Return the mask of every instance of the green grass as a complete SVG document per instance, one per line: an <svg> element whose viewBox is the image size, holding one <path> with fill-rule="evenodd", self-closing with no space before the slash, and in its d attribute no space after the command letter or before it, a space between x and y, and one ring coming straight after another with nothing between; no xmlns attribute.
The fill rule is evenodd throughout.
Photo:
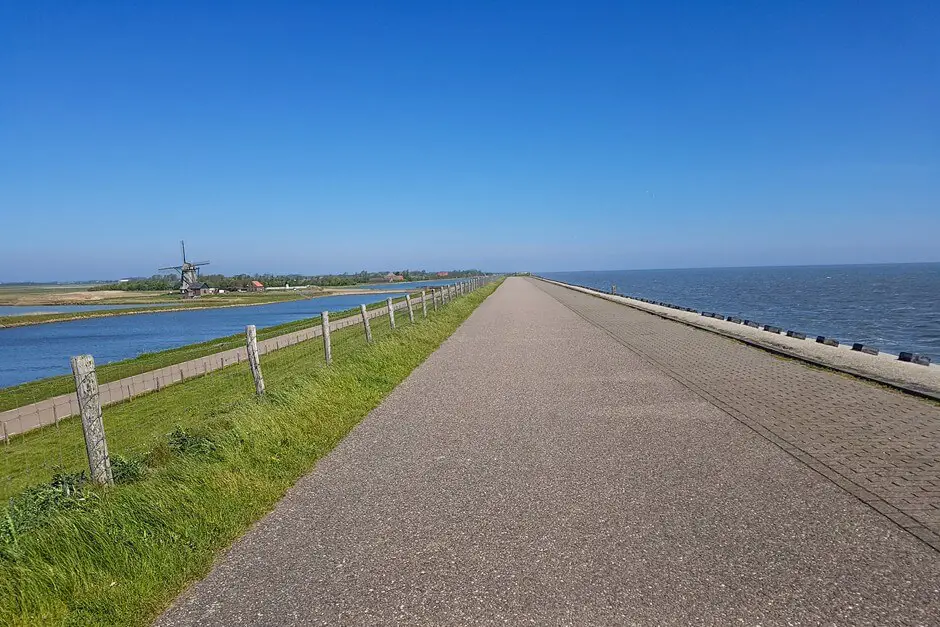
<svg viewBox="0 0 940 627"><path fill-rule="evenodd" d="M32 528L0 540L0 624L117 625L148 624L188 583L206 574L215 556L269 510L282 495L462 323L495 286L488 286L458 300L412 325L399 315L397 331L389 331L386 318L373 320L375 344L367 345L358 326L333 333L333 366L323 366L322 341L316 340L264 355L262 364L268 392L263 400L254 399L251 377L242 364L104 410L111 454L145 461L144 479L107 489L84 488L79 498L61 496L61 488L47 485L47 492L60 495L57 506L37 506L38 497L25 505L52 510L32 518ZM9 446L0 446L0 477L16 477L15 469L33 464L51 475L50 459L67 472L83 467L83 445L76 419L14 438ZM10 478L7 494L41 478L37 470L28 480ZM0 515L0 539L5 519L8 528L15 517ZM179 441L202 443L192 447L181 446Z"/></svg>
<svg viewBox="0 0 940 627"><path fill-rule="evenodd" d="M208 355L243 346L245 341L243 333L229 336L159 352L142 354L135 358L99 365L96 369L99 383L106 383ZM0 389L0 412L74 391L74 382L70 375L46 378L11 387ZM265 339L311 327L320 324L320 317L316 316L258 330L258 340ZM357 310L331 313L331 319L335 320L346 315L355 314ZM382 301L367 306L368 310L382 307L386 304ZM404 299L398 298L396 302Z"/></svg>

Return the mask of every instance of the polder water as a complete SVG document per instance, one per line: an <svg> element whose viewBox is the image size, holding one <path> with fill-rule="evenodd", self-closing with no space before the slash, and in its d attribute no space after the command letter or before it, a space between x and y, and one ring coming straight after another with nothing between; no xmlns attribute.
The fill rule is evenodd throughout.
<svg viewBox="0 0 940 627"><path fill-rule="evenodd" d="M253 324L261 328L317 316L324 310L336 312L358 307L360 303L368 304L402 296L405 292L386 292L379 294L342 295L260 305L119 316L0 329L0 388L42 378L70 373L69 356L88 353L93 355L97 363L107 363L243 332L246 325Z"/></svg>
<svg viewBox="0 0 940 627"><path fill-rule="evenodd" d="M871 265L729 268L668 270L604 271L540 273L547 278L608 291L613 283L619 293L755 320L812 335L824 335L845 342L863 342L890 353L909 351L929 355L935 364L940 360L940 263Z"/></svg>

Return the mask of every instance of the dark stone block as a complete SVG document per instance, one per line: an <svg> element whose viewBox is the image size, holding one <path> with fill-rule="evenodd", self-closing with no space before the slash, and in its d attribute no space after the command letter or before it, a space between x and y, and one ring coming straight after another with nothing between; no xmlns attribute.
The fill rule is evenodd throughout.
<svg viewBox="0 0 940 627"><path fill-rule="evenodd" d="M854 343L851 350L860 352L871 355L879 355L879 350L861 343Z"/></svg>
<svg viewBox="0 0 940 627"><path fill-rule="evenodd" d="M827 338L824 336L817 336L816 342L829 346L838 347L839 345L839 341L833 338Z"/></svg>
<svg viewBox="0 0 940 627"><path fill-rule="evenodd" d="M737 323L735 324L740 324L743 322L740 318L732 316L730 316L726 319L730 322Z"/></svg>
<svg viewBox="0 0 940 627"><path fill-rule="evenodd" d="M901 352L898 359L901 361L913 363L920 365L929 366L931 362L931 360L929 356L917 354L909 352Z"/></svg>
<svg viewBox="0 0 940 627"><path fill-rule="evenodd" d="M764 325L763 330L767 331L772 333L779 334L783 331L781 328L770 325Z"/></svg>
<svg viewBox="0 0 940 627"><path fill-rule="evenodd" d="M806 339L806 335L804 333L796 331L790 330L786 331L786 336L798 339Z"/></svg>
<svg viewBox="0 0 940 627"><path fill-rule="evenodd" d="M743 324L750 327L755 328L759 328L760 325L757 322L749 320L744 320Z"/></svg>

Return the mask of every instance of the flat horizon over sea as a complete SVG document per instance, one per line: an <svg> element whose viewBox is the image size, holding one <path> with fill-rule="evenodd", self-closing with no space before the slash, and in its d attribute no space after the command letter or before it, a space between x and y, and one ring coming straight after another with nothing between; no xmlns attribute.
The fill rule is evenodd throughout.
<svg viewBox="0 0 940 627"><path fill-rule="evenodd" d="M606 291L616 284L618 294L654 299L688 307L751 319L816 336L835 337L844 343L861 342L894 354L907 350L929 356L935 363L940 361L940 262L918 263L787 266L549 272L535 273L547 278Z"/></svg>

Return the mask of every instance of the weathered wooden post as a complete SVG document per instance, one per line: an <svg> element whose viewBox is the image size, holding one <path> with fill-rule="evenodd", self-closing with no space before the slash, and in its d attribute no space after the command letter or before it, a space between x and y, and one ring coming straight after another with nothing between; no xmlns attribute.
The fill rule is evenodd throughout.
<svg viewBox="0 0 940 627"><path fill-rule="evenodd" d="M369 320L365 303L361 304L360 309L364 326L366 339L367 343L372 343L373 339Z"/></svg>
<svg viewBox="0 0 940 627"><path fill-rule="evenodd" d="M91 481L104 485L113 485L113 477L102 418L98 384L93 357L90 355L72 356L71 364L81 416Z"/></svg>
<svg viewBox="0 0 940 627"><path fill-rule="evenodd" d="M431 291L432 298L434 310L437 311L438 309L438 291L436 288L432 288Z"/></svg>
<svg viewBox="0 0 940 627"><path fill-rule="evenodd" d="M393 300L389 297L387 300L388 313L390 320L390 328L394 330L395 328L395 321Z"/></svg>
<svg viewBox="0 0 940 627"><path fill-rule="evenodd" d="M265 388L260 362L256 337L256 329L255 325L246 325L246 340L247 350L250 368L255 383L256 395L260 397L264 394Z"/></svg>
<svg viewBox="0 0 940 627"><path fill-rule="evenodd" d="M326 364L330 365L332 360L331 351L330 326L329 315L328 310L321 313L321 325L324 348L324 352Z"/></svg>
<svg viewBox="0 0 940 627"><path fill-rule="evenodd" d="M426 292L422 289L421 296L423 316L425 318L427 318L427 308L426 301L427 297L426 296Z"/></svg>
<svg viewBox="0 0 940 627"><path fill-rule="evenodd" d="M406 294L405 297L410 322L414 324L414 314L411 300L410 295Z"/></svg>

